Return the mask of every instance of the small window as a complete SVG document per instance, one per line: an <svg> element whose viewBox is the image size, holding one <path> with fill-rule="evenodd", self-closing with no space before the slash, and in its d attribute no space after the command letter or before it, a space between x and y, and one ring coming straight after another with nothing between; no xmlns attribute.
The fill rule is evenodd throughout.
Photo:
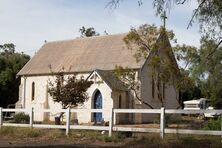
<svg viewBox="0 0 222 148"><path fill-rule="evenodd" d="M152 98L156 97L155 96L155 90L154 81L154 77L152 75Z"/></svg>
<svg viewBox="0 0 222 148"><path fill-rule="evenodd" d="M117 108L121 109L122 107L122 98L120 94L119 97L119 107Z"/></svg>
<svg viewBox="0 0 222 148"><path fill-rule="evenodd" d="M162 84L160 80L158 80L157 85L158 92L161 94L159 95L163 97L163 99L165 99L165 84L163 81ZM155 89L154 76L152 76L152 98L155 98Z"/></svg>
<svg viewBox="0 0 222 148"><path fill-rule="evenodd" d="M163 84L162 89L163 99L165 99L165 83L163 81L162 86Z"/></svg>
<svg viewBox="0 0 222 148"><path fill-rule="evenodd" d="M35 84L36 83L32 82L32 90L31 94L32 102L35 98Z"/></svg>

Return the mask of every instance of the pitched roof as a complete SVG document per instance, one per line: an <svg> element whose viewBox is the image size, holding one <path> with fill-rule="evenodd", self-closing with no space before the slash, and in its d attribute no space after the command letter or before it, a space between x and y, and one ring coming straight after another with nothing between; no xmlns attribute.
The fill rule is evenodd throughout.
<svg viewBox="0 0 222 148"><path fill-rule="evenodd" d="M114 90L118 90L127 91L128 90L124 84L114 73L114 71L110 71L98 70L99 69L95 70L102 78L109 86L109 87Z"/></svg>
<svg viewBox="0 0 222 148"><path fill-rule="evenodd" d="M169 61L170 59L170 63L178 70L174 72L179 72L179 69L175 56L170 43L169 38L165 29L163 29L160 34L159 38L157 40L157 44L158 46L156 51L160 53L158 54L165 53L166 56L167 54ZM179 73L174 73L177 74Z"/></svg>
<svg viewBox="0 0 222 148"><path fill-rule="evenodd" d="M43 45L41 48L34 56L20 71L17 75L29 75L50 74L51 72L55 73L63 71L64 72L87 72L95 70L93 69L110 70L114 70L116 65L120 65L124 67L128 66L130 68L137 69L141 68L145 61L143 60L137 63L134 57L134 51L128 49L124 43L123 39L126 34L116 34L118 35L97 36L95 37L79 38L71 40L49 42Z"/></svg>

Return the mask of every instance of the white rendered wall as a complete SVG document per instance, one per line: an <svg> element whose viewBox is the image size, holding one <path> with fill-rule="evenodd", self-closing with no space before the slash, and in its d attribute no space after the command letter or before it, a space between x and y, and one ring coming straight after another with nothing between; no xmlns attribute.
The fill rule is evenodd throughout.
<svg viewBox="0 0 222 148"><path fill-rule="evenodd" d="M141 71L141 77L140 75L141 83L141 97L154 108L159 109L161 108L161 102L158 100L157 95L158 94L155 94L155 98L152 97L152 84L151 69L148 65L146 63ZM164 107L168 109L173 109L177 108L179 104L178 103L177 99L178 95L175 88L174 88L172 84L166 84L165 87L165 92ZM141 118L141 122L148 122L154 119L154 117L157 118L159 117L154 115L148 114L143 114ZM146 105L142 104L141 108L150 108Z"/></svg>
<svg viewBox="0 0 222 148"><path fill-rule="evenodd" d="M37 121L43 121L43 120L48 118L49 120L53 121L56 116L59 116L60 112L55 111L57 110L62 108L61 104L57 103L53 101L51 96L47 93L48 82L51 81L55 80L55 76L27 76L29 77L25 77L26 81L24 81L24 77L21 77L21 82L22 96L22 100L25 100L25 108L31 109L30 108L32 107L36 109L41 109L48 108L54 110L54 112L53 112L49 114L38 112L34 114L34 120ZM103 100L102 101L104 111L102 115L105 121L108 121L110 116L109 111L113 106L113 101L111 97L111 93L112 91L108 85L104 82L98 84L96 83L92 84L90 88L87 91L89 98L84 104L77 107L77 108L81 108L90 109L93 107L92 104L93 98L96 90L98 90L101 92ZM89 113L83 112L85 113L80 113L76 115L70 116L73 118L77 118L79 121L79 123L87 123L92 121L92 114L88 112ZM32 86L32 82L36 83L35 84L35 98L32 102L31 98ZM83 76L84 78L88 77L90 73L86 73L84 74L78 74L77 77ZM23 84L26 83L26 85ZM26 86L25 88L23 87Z"/></svg>

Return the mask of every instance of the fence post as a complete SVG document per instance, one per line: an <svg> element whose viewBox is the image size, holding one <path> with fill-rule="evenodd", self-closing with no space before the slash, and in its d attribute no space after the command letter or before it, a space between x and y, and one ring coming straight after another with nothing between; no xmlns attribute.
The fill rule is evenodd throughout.
<svg viewBox="0 0 222 148"><path fill-rule="evenodd" d="M110 115L109 128L109 137L113 136L112 135L113 125L113 109L112 107L110 111Z"/></svg>
<svg viewBox="0 0 222 148"><path fill-rule="evenodd" d="M222 114L220 115L221 125L221 132L222 130ZM222 134L221 136L221 144L222 142Z"/></svg>
<svg viewBox="0 0 222 148"><path fill-rule="evenodd" d="M2 108L0 106L0 129L2 127L3 121L3 117Z"/></svg>
<svg viewBox="0 0 222 148"><path fill-rule="evenodd" d="M31 107L29 115L30 117L30 123L29 121L30 125L30 128L33 128L33 120L34 114L33 109L34 111L33 107Z"/></svg>
<svg viewBox="0 0 222 148"><path fill-rule="evenodd" d="M164 107L161 108L160 121L160 135L162 139L164 138L165 128L165 111Z"/></svg>
<svg viewBox="0 0 222 148"><path fill-rule="evenodd" d="M66 111L66 135L68 136L69 135L70 125L70 107L68 107Z"/></svg>
<svg viewBox="0 0 222 148"><path fill-rule="evenodd" d="M116 125L116 113L113 113L113 124Z"/></svg>

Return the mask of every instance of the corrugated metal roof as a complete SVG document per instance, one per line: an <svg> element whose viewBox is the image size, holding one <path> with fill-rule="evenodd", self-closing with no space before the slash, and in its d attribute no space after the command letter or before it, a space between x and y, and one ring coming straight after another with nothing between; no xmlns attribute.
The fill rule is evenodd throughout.
<svg viewBox="0 0 222 148"><path fill-rule="evenodd" d="M34 56L20 71L17 75L34 75L55 73L63 71L64 72L87 72L92 71L96 69L105 70L114 70L116 65L120 65L124 67L128 66L127 67L135 69L141 68L144 63L144 60L141 60L138 64L133 56L136 51L129 50L124 43L123 39L126 34L119 34L115 35L100 36L84 38L79 38L71 40L49 42L43 45L41 49Z"/></svg>

